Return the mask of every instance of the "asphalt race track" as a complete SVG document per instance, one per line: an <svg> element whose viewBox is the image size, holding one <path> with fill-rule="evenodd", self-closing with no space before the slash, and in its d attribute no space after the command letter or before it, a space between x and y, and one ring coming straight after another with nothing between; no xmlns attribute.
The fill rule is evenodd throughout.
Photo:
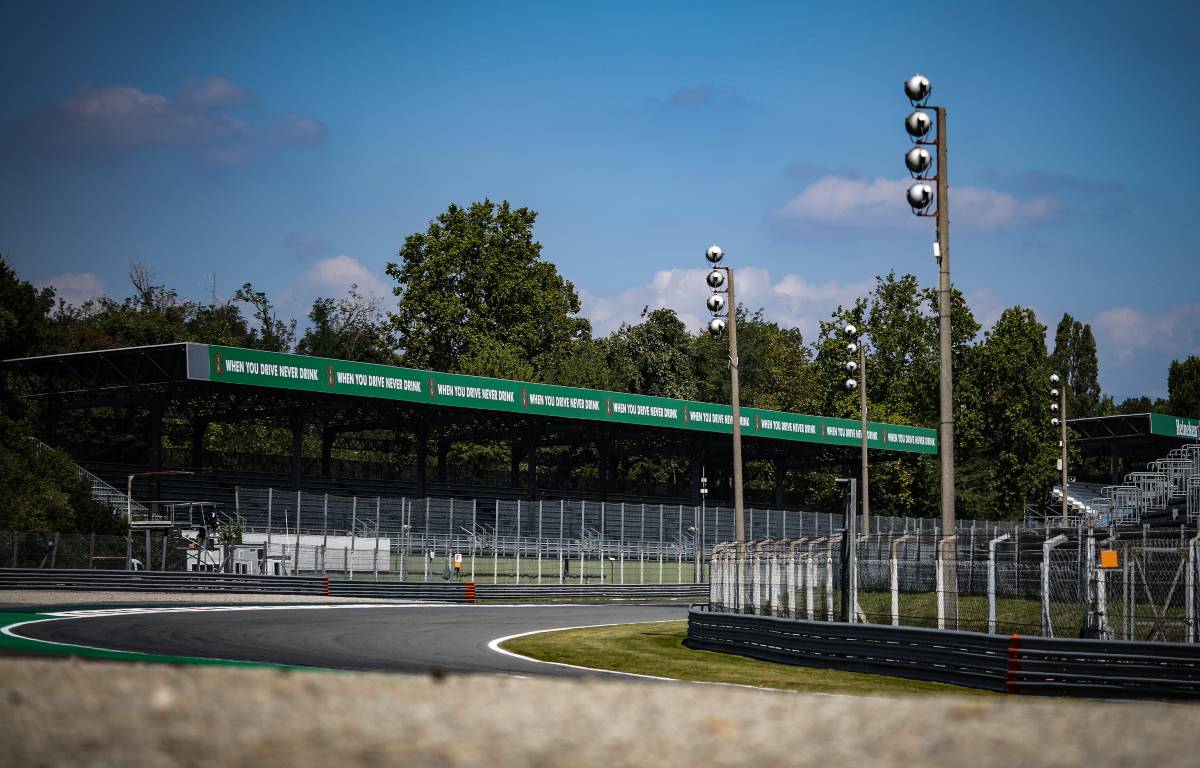
<svg viewBox="0 0 1200 768"><path fill-rule="evenodd" d="M527 661L498 653L487 647L493 639L540 630L585 626L687 619L687 604L621 604L581 605L428 605L274 607L267 609L205 610L94 616L23 625L16 634L30 638L116 650L342 669L418 673L495 673L521 675L582 676L607 674Z"/></svg>

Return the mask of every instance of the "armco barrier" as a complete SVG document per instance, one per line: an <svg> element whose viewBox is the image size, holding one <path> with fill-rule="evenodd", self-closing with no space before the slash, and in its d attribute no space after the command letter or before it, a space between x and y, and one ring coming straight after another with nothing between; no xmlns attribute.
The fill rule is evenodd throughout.
<svg viewBox="0 0 1200 768"><path fill-rule="evenodd" d="M716 612L695 605L690 612L686 646L697 649L731 653L773 662L897 676L1019 694L1102 697L1200 697L1200 646L1176 643L1061 639L862 624L819 622Z"/></svg>
<svg viewBox="0 0 1200 768"><path fill-rule="evenodd" d="M139 592L154 591L250 593L265 594L301 594L326 595L325 579L319 576L305 577L286 577L207 573L46 569L0 569L0 589L83 591L118 591Z"/></svg>
<svg viewBox="0 0 1200 768"><path fill-rule="evenodd" d="M450 602L469 602L468 585L461 582L417 582L332 580L322 576L259 576L196 572L191 573L169 572L46 569L0 569L0 589L146 592L151 591L252 593L257 594L306 594L336 597L431 600ZM707 595L708 587L702 584L664 585L476 585L473 598L480 600L579 598L700 597Z"/></svg>

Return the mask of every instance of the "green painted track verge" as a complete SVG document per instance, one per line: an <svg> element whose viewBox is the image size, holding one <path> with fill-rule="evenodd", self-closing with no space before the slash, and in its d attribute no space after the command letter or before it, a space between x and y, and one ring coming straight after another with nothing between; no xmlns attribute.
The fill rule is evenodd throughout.
<svg viewBox="0 0 1200 768"><path fill-rule="evenodd" d="M866 695L950 694L957 695L989 695L986 691L879 675L847 672L770 663L735 655L689 649L682 644L687 632L687 621L634 624L544 632L512 639L502 644L505 650L540 660L585 667L699 682L729 684L815 693Z"/></svg>
<svg viewBox="0 0 1200 768"><path fill-rule="evenodd" d="M39 613L15 612L0 612L0 653L23 655L63 656L102 660L147 663L181 664L298 670L327 671L316 668L271 663L228 660L198 657L113 650L32 639L11 634L8 630L16 625L39 621L49 621L88 620L55 616ZM103 610L103 606L89 605L89 609Z"/></svg>

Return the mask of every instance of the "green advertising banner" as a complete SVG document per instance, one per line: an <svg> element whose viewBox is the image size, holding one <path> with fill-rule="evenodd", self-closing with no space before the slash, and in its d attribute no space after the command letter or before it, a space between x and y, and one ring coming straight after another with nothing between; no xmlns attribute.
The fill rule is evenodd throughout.
<svg viewBox="0 0 1200 768"><path fill-rule="evenodd" d="M1200 421L1193 419L1160 414L1150 414L1152 434L1191 440L1197 440Z"/></svg>
<svg viewBox="0 0 1200 768"><path fill-rule="evenodd" d="M486 378L212 345L207 348L208 371L189 371L189 376L219 383L269 387L555 417L583 419L615 423L685 429L728 434L732 432L731 406L638 395ZM811 416L748 408L741 409L742 432L745 436L847 446L859 446L861 435L858 420ZM936 433L933 429L868 422L868 443L872 448L932 454L937 452Z"/></svg>

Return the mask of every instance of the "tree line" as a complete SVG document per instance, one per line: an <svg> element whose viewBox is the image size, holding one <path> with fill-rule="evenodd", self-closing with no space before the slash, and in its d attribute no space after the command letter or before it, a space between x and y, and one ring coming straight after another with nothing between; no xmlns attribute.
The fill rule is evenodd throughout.
<svg viewBox="0 0 1200 768"><path fill-rule="evenodd" d="M268 295L248 282L224 299L213 289L206 301L182 297L141 264L130 268L130 295L120 299L104 296L74 307L56 298L53 287L36 289L0 257L0 359L119 347L190 341L406 366L414 368L716 402L729 402L727 341L686 326L672 309L645 307L639 319L601 337L594 334L574 285L545 257L533 233L537 212L486 200L466 206L451 205L423 230L409 235L386 270L395 294L386 302L351 287L345 296L315 298L303 328L280 314ZM1095 340L1090 326L1064 313L1048 350L1047 331L1030 308L1009 307L989 329L982 330L961 292L952 295L958 501L961 518L1020 518L1026 503L1045 497L1056 478L1057 436L1049 423L1049 373L1062 375L1071 417L1154 411L1200 416L1200 358L1193 356L1169 366L1167 399L1130 398L1118 403L1101 392ZM759 408L856 418L858 397L844 390L844 344L837 332L848 321L866 330L870 419L931 427L938 422L938 353L935 291L910 274L878 275L870 294L835 310L812 339L752 308L737 306L742 404ZM6 381L0 423L5 449L0 464L0 487L19 502L22 519L0 527L62 530L87 528L97 515L63 460L29 448L34 413ZM938 473L935 458L882 454L873 460L872 495L877 510L912 515L936 514ZM823 504L832 503L834 470L820 469L789 480ZM62 464L56 472L39 465L48 460Z"/></svg>

